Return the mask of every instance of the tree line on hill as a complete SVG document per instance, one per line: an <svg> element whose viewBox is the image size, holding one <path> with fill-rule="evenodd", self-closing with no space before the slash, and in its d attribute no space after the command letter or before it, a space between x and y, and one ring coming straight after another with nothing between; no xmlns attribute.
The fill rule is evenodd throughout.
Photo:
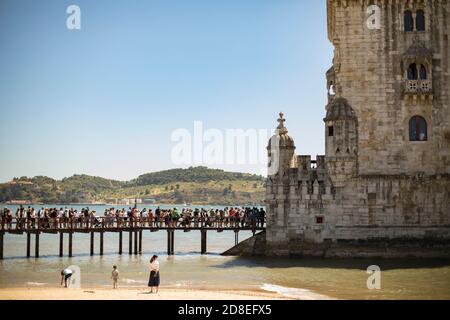
<svg viewBox="0 0 450 320"><path fill-rule="evenodd" d="M145 174L130 181L120 181L85 175L77 175L59 180L43 176L14 178L11 182L0 184L0 203L12 201L20 201L50 203L88 203L101 200L100 197L115 196L126 194L130 196L140 196L140 192L148 195L150 186L165 186L156 198L164 201L165 195L172 194L166 198L179 202L183 198L183 194L190 194L190 200L196 201L195 195L199 189L202 197L210 193L218 198L217 190L209 190L204 186L209 182L225 183L234 182L246 182L253 187L246 192L247 198L251 198L251 193L257 192L261 193L261 187L266 179L261 176L235 172L228 172L218 169L210 169L206 167L192 167L185 169L174 169ZM229 186L221 189L223 196L233 195L237 200L237 197ZM193 190L180 190L180 183L193 183ZM141 191L143 187L145 191Z"/></svg>

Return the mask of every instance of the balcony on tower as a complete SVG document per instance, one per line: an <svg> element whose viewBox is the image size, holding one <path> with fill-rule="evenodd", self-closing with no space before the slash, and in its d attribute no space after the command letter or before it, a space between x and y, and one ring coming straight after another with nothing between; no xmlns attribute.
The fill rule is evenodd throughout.
<svg viewBox="0 0 450 320"><path fill-rule="evenodd" d="M433 97L432 65L432 52L423 45L418 42L407 50L403 57L404 83L404 93L406 97L412 96L415 98L420 95L422 98Z"/></svg>

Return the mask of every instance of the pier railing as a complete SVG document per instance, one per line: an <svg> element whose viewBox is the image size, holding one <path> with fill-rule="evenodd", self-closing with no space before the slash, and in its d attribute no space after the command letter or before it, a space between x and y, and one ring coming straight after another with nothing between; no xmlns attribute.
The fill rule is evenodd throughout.
<svg viewBox="0 0 450 320"><path fill-rule="evenodd" d="M238 218L234 217L224 218L198 217L194 217L190 219L168 219L162 218L158 219L154 219L139 217L84 217L62 218L49 218L45 217L37 218L23 218L12 217L12 218L0 219L0 230L13 233L19 232L44 231L68 231L72 230L76 231L105 230L112 230L117 229L121 230L138 229L166 229L170 228L177 229L237 229L248 230L265 228L265 218L260 217L252 218Z"/></svg>

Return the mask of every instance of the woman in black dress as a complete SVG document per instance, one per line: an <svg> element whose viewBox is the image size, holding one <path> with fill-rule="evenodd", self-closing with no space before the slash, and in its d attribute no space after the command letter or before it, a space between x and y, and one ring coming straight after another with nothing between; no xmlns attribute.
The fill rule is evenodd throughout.
<svg viewBox="0 0 450 320"><path fill-rule="evenodd" d="M156 287L156 293L158 293L159 286L160 282L159 263L157 255L153 255L153 256L150 261L150 268L151 270L148 285L151 289L151 293L153 293L153 287Z"/></svg>

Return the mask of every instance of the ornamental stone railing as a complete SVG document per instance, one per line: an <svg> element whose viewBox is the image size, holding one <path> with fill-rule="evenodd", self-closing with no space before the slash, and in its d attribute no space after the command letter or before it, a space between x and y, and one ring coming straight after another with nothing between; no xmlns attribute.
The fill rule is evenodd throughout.
<svg viewBox="0 0 450 320"><path fill-rule="evenodd" d="M432 84L431 80L407 80L405 86L405 93L410 94L431 94L432 92Z"/></svg>

